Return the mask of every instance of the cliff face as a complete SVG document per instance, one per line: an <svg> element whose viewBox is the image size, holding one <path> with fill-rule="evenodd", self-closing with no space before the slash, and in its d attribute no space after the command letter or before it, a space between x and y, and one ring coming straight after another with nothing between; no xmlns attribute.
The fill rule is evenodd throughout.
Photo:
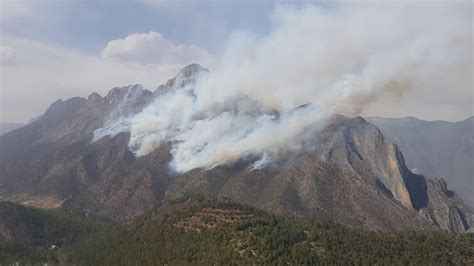
<svg viewBox="0 0 474 266"><path fill-rule="evenodd" d="M165 201L189 194L200 194L230 198L238 202L248 204L274 213L320 219L332 220L353 226L379 230L432 229L440 228L458 232L467 230L472 225L472 214L455 194L447 189L442 180L429 180L420 175L414 174L407 168L403 156L397 146L383 136L378 128L361 118L331 117L314 137L314 144L306 151L274 163L262 169L252 170L252 160L242 160L232 165L220 166L210 170L197 169L178 175L170 173L168 165L171 159L171 145L164 144L146 156L137 158L128 150L129 134L123 132L113 137L105 136L92 143L93 132L114 117L125 117L140 111L163 90L177 89L193 83L193 75L203 70L197 66L187 67L173 79L153 93L136 86L112 89L105 97L93 93L88 99L76 98L54 103L43 116L26 126L0 137L0 151L9 150L0 154L0 199L21 203L32 202L45 205L45 200L55 199L52 205L91 213L114 220L126 220L161 204Z"/></svg>
<svg viewBox="0 0 474 266"><path fill-rule="evenodd" d="M462 224L455 222L463 215L467 216L472 215L454 193L446 193L438 186L433 185L433 181L412 173L407 169L402 155L396 146L384 138L378 129L361 118L333 117L316 137L318 144L311 150L288 162L278 162L264 169L249 171L249 163L244 162L230 167L219 167L210 171L194 170L182 176L178 176L167 191L166 196L177 197L187 193L198 193L223 196L273 212L313 218L334 220L346 224L380 230L426 229L437 225L444 229L454 231L466 231L469 227L469 222ZM426 212L431 213L431 219L424 216ZM452 227L451 223L460 225Z"/></svg>
<svg viewBox="0 0 474 266"><path fill-rule="evenodd" d="M451 191L447 190L446 181L442 179L434 179L432 180L428 180L428 198L429 200L426 207L419 210L419 213L435 224L446 230L457 232L463 232L472 228L474 220L474 216L470 210L465 206L460 198Z"/></svg>
<svg viewBox="0 0 474 266"><path fill-rule="evenodd" d="M369 177L371 183L375 183L380 190L400 203L406 208L424 215L429 213L429 220L444 229L452 231L466 231L472 223L472 214L455 193L447 189L446 182L442 179L428 179L421 175L412 173L407 167L403 156L397 146L383 136L380 130L361 118L356 118L344 123L348 126L342 130L345 138L347 159L348 164L361 176ZM336 164L345 163L341 158L337 158Z"/></svg>
<svg viewBox="0 0 474 266"><path fill-rule="evenodd" d="M455 122L439 121L425 121L413 117L399 118L390 118L372 117L366 119L377 126L383 133L387 137L397 145L404 154L408 167L414 171L425 175L428 177L434 177L443 178L447 181L448 187L460 194L468 205L474 208L474 163L474 117L469 118L462 121Z"/></svg>
<svg viewBox="0 0 474 266"><path fill-rule="evenodd" d="M334 123L341 129L337 133L329 136L330 140L326 142L330 145L323 150L326 154L334 153L336 149L342 156L337 157L331 156L324 159L329 162L332 161L338 164L344 164L356 171L359 175L369 177L374 180L378 186L407 208L413 208L416 202L412 202L409 190L409 182L414 182L409 177L402 155L396 146L392 143L386 140L378 128L371 125L361 118L357 118L345 122L341 119Z"/></svg>

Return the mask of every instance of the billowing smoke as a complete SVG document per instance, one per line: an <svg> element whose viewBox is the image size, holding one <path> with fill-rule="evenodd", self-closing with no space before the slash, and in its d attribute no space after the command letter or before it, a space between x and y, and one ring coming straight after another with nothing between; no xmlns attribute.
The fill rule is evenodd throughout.
<svg viewBox="0 0 474 266"><path fill-rule="evenodd" d="M274 14L274 26L266 36L257 36L244 32L234 32L218 63L207 74L204 70L195 82L183 88L164 93L137 115L111 122L104 128L96 131L96 137L128 130L131 135L129 147L138 156L144 156L166 142L172 144L173 159L170 166L177 172L185 172L195 168L210 168L235 162L243 158L256 158L254 167L259 168L276 159L299 152L309 147L320 122L333 113L356 115L363 111L366 106L381 99L392 101L409 91L428 86L437 87L439 83L456 85L467 82L472 73L471 17L469 4L452 5L439 3L403 4L386 3L377 5L345 4L327 9L308 6L301 8L279 7Z"/></svg>

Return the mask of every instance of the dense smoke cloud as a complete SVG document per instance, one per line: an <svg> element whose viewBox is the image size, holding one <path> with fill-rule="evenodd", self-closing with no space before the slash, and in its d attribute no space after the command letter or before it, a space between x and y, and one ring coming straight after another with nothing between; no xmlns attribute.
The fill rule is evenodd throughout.
<svg viewBox="0 0 474 266"><path fill-rule="evenodd" d="M436 89L442 84L469 86L472 69L471 32L471 17L464 4L456 5L427 3L399 5L400 4L369 5L358 4L342 5L332 10L326 10L315 7L294 8L282 7L277 9L274 16L274 28L266 36L257 37L245 32L234 32L218 64L207 74L200 75L196 83L160 96L139 115L113 122L96 132L96 138L104 135L126 130L131 132L129 147L138 156L146 155L165 142L171 142L173 158L170 167L179 172L185 172L195 168L212 168L218 165L230 164L242 158L258 158L253 167L259 168L277 158L309 148L319 121L334 113L356 115L363 111L366 106L380 99L394 101L399 97L422 86L430 86Z"/></svg>

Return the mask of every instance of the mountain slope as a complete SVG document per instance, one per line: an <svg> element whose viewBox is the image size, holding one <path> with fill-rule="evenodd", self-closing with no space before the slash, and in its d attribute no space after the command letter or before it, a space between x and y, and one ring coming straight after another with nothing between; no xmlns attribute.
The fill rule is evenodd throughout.
<svg viewBox="0 0 474 266"><path fill-rule="evenodd" d="M469 264L474 262L473 234L456 235L439 232L384 234L352 229L324 221L319 223L298 219L276 217L260 211L225 200L218 201L211 199L193 197L176 201L105 233L96 235L69 248L64 257L66 264L109 265L118 263L125 264L155 265L160 264L281 264L299 265L320 264L368 264L372 265L387 264Z"/></svg>
<svg viewBox="0 0 474 266"><path fill-rule="evenodd" d="M83 217L75 213L58 210L45 210L28 208L14 203L0 201L0 240L5 241L5 240L18 242L24 244L36 246L49 247L52 245L61 246L95 231L100 231L103 227L103 223L97 221L92 219Z"/></svg>
<svg viewBox="0 0 474 266"><path fill-rule="evenodd" d="M104 98L93 92L87 99L78 97L72 98L65 101L61 100L54 102L42 116L25 126L1 136L0 141L0 173L0 195L37 184L45 175L46 169L51 169L50 160L55 156L60 156L62 150L70 146L78 145L78 143L90 142L94 130L101 126L116 115L127 115L139 112L147 103L150 99L151 91L144 90L141 86L136 85L120 88L113 88Z"/></svg>
<svg viewBox="0 0 474 266"><path fill-rule="evenodd" d="M107 225L95 220L72 213L59 210L47 211L32 209L9 203L0 202L0 228L10 228L10 240L0 240L0 263L8 265L13 264L107 265L118 264L135 264L146 265L169 264L285 264L405 264L409 263L422 264L468 265L473 263L474 256L473 241L474 234L454 234L436 231L385 233L354 229L329 222L275 216L253 208L235 203L227 199L219 199L193 196L166 202L164 205L132 220L118 225Z"/></svg>
<svg viewBox="0 0 474 266"><path fill-rule="evenodd" d="M313 149L303 154L292 163L279 162L269 167L259 170L249 171L249 164L243 164L231 167L218 167L210 171L194 170L177 178L166 192L167 196L173 197L187 192L222 196L276 213L331 220L350 225L382 230L397 230L431 228L430 224L420 217L418 213L425 217L427 212L432 223L440 225L445 229L456 231L464 231L470 227L472 215L459 198L448 191L432 185L433 181L412 173L406 168L403 157L395 145L386 140L378 129L361 118L348 119L343 117L335 117L316 138L320 141ZM436 202L434 198L442 198L444 203Z"/></svg>
<svg viewBox="0 0 474 266"><path fill-rule="evenodd" d="M273 163L262 169L253 169L252 165L259 158L248 158L231 165L218 166L210 170L195 169L183 174L172 173L169 168L171 157L171 143L164 144L146 156L136 158L128 147L130 137L129 133L120 133L112 137L107 135L92 141L94 131L108 123L115 117L124 117L137 113L162 92L179 89L194 82L195 75L206 70L194 64L185 68L175 77L152 93L136 85L112 89L106 97L94 94L87 99L75 98L54 103L43 116L26 126L0 137L0 150L10 152L0 154L0 199L50 208L60 207L89 213L117 221L123 221L138 216L170 199L179 198L190 193L231 198L236 202L246 204L278 214L334 221L356 227L363 227L373 230L442 229L459 232L467 231L472 225L473 214L464 206L461 199L445 187L442 180L429 180L420 175L414 174L406 167L404 158L397 146L384 137L378 128L361 118L349 118L334 116L322 123L322 130L313 136L314 141L305 151Z"/></svg>
<svg viewBox="0 0 474 266"><path fill-rule="evenodd" d="M22 123L0 123L0 136L5 134L13 130L21 127L25 125Z"/></svg>
<svg viewBox="0 0 474 266"><path fill-rule="evenodd" d="M408 167L429 177L442 177L446 179L449 187L461 195L470 206L474 206L474 126L474 117L458 122L434 121L425 121L413 117L399 118L387 118L373 117L366 119L381 129L383 133L399 146L406 158Z"/></svg>
<svg viewBox="0 0 474 266"><path fill-rule="evenodd" d="M0 264L9 264L17 262L25 263L40 262L57 262L56 254L58 249L87 236L95 232L102 231L105 227L104 223L90 218L86 218L77 214L60 210L41 210L24 207L16 204L0 201Z"/></svg>

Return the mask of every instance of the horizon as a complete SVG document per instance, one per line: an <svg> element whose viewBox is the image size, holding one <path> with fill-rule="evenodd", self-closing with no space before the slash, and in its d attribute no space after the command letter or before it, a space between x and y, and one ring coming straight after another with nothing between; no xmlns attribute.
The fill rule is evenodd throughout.
<svg viewBox="0 0 474 266"><path fill-rule="evenodd" d="M54 100L41 111L36 115L25 120L21 121L4 121L0 120L0 124L21 124L25 125L44 114L49 107L56 101L66 101L73 98L77 97L81 98L86 99L93 94L97 94L101 96L101 97L105 97L109 92L116 88L121 88L134 86L138 85L143 87L143 89L152 92L156 90L160 85L164 85L167 80L162 83L157 85L154 89L152 88L148 88L139 83L125 85L123 86L115 86L104 92L99 92L93 91L86 95L78 95L68 98L58 98ZM375 118L396 119L400 119L413 118L424 121L429 122L434 122L438 121L443 122L449 122L453 123L460 122L467 120L474 117L474 112L470 116L469 114L464 118L457 118L452 120L444 119L425 119L414 115L398 116L381 116L376 114L360 115L350 116L344 115L350 117L355 117L360 116L364 118ZM197 64L198 63L193 63L189 65ZM168 80L172 78L170 77Z"/></svg>
<svg viewBox="0 0 474 266"><path fill-rule="evenodd" d="M361 44L352 40L353 51L342 48L335 55L342 52L359 57L334 75L311 81L314 88L307 87L312 78L292 89L307 94L312 88L317 96L317 90L329 89L327 79L340 79L341 75L350 74L360 75L360 65L375 55L358 47L364 44L373 44L375 49L379 49L377 42L407 42L412 34L426 33L429 39L437 32L428 32L431 26L443 29L457 46L447 46L452 50L446 51L444 46L414 47L428 55L432 53L442 53L432 58L414 64L423 64L411 88L391 95L386 93L377 96L360 111L363 116L401 117L414 116L424 120L458 121L473 115L472 61L461 58L472 58L472 52L465 47L472 47L472 13L468 2L444 3L381 3L377 4L315 1L299 1L292 3L281 1L267 1L255 3L247 1L237 3L231 2L195 1L188 3L178 1L155 1L149 0L113 3L108 1L67 3L62 1L42 3L27 0L19 2L3 0L0 4L1 23L0 66L1 91L0 96L0 122L26 122L40 115L55 100L90 94L94 92L104 94L111 88L138 83L150 90L172 78L179 69L192 62L200 63L212 70L220 71L223 65L234 59L229 53L239 52L232 47L236 41L263 43L288 26L298 26L290 21L295 14L307 15L309 19L323 19L317 23L327 23L323 17L359 24L355 29L334 28L348 36L362 32L366 23L394 24L399 29L394 36L385 36L382 30L373 27ZM305 47L304 44L282 41L281 45L291 50ZM275 67L275 73L261 72L269 78L281 75ZM316 70L308 73L328 74L317 70L318 61L314 61ZM307 28L308 34L318 34L316 29ZM307 41L318 45L318 39L307 39ZM324 52L313 57L324 59ZM292 95L296 102L291 104L297 106L298 96ZM330 38L337 40L346 36L342 35ZM282 92L282 99L288 98L287 93ZM404 18L412 24L401 22ZM292 105L280 101L280 105ZM266 67L278 66L274 63ZM423 43L421 39L415 45ZM387 60L392 60L388 53ZM328 50L329 55L335 51Z"/></svg>

